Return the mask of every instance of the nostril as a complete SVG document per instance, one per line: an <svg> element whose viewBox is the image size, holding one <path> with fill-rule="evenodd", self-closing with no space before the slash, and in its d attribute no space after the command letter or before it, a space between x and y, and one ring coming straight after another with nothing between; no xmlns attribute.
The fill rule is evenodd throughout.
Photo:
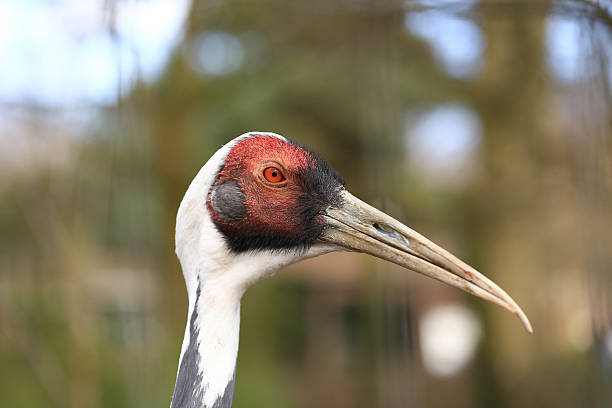
<svg viewBox="0 0 612 408"><path fill-rule="evenodd" d="M394 229L387 225L382 223L374 223L373 226L376 230L387 235L394 236L398 236L398 234Z"/></svg>
<svg viewBox="0 0 612 408"><path fill-rule="evenodd" d="M410 246L410 241L404 236L398 232L393 228L386 224L377 222L372 224L373 228L375 228L378 232L387 236L392 239L396 242L401 242L405 245Z"/></svg>

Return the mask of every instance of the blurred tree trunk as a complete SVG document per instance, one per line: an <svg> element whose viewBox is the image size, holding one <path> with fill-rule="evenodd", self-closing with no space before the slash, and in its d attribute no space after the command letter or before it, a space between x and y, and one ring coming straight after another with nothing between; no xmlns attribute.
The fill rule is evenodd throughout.
<svg viewBox="0 0 612 408"><path fill-rule="evenodd" d="M517 225L516 220L538 216L535 206L537 183L530 182L541 175L540 163L534 155L541 153L554 141L542 136L545 131L541 126L540 107L545 103L542 62L543 56L545 19L541 16L532 16L523 8L517 7L502 15L485 18L482 28L488 44L482 70L474 84L473 103L483 122L484 136L481 147L482 179L474 192L470 210L473 214L470 218L476 221L473 226L473 257L477 266L494 280L499 276L513 276L512 281L499 282L525 309L532 319L529 305L524 302L530 289L527 285L529 275L540 273L544 268L541 257L536 253L529 235L530 225ZM496 339L486 342L478 358L475 387L478 407L500 407L512 405L496 372L499 359L513 367L520 361L525 363L529 356L517 356L511 351L529 349L515 344L530 341L510 315L506 316L482 303L477 303L486 317L485 336ZM513 265L498 265L499 259L508 259L507 255L497 255L505 251L517 253ZM507 355L499 357L502 349Z"/></svg>

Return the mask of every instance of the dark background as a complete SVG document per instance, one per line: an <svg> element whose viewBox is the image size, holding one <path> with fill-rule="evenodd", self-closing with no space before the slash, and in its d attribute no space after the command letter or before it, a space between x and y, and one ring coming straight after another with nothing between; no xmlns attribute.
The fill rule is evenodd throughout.
<svg viewBox="0 0 612 408"><path fill-rule="evenodd" d="M612 172L612 7L604 1L378 1L370 0L260 1L0 1L0 407L168 407L186 318L186 293L173 242L176 209L193 175L222 144L248 130L274 131L318 150L344 176L351 191L444 246L500 284L519 302L533 323L535 335L527 335L513 315L449 287L361 254L332 254L298 264L251 288L243 298L241 338L234 407L608 407L612 405L612 251L610 247Z"/></svg>

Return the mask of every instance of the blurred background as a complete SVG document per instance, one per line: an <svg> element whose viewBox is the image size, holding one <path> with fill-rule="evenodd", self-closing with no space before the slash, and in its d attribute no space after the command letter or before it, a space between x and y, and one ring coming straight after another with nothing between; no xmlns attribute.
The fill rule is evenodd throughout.
<svg viewBox="0 0 612 408"><path fill-rule="evenodd" d="M169 407L187 312L186 293L173 242L175 214L185 189L196 172L223 143L248 130L274 131L318 150L344 176L351 191L442 245L499 283L518 301L532 321L536 334L529 336L512 314L438 283L361 254L332 254L298 264L251 288L243 298L241 340L234 407L611 407L612 399L612 6L606 1L466 1L320 0L304 1L173 0L0 0L0 407Z"/></svg>

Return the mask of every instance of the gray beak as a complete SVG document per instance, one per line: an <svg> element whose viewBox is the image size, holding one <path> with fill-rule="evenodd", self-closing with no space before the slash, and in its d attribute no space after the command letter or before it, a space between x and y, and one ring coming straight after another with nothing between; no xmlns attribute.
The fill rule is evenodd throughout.
<svg viewBox="0 0 612 408"><path fill-rule="evenodd" d="M515 314L529 333L534 332L525 314L513 299L502 289L489 279L450 253L393 218L355 197L346 190L342 190L343 205L328 208L324 215L326 226L320 240L354 251L366 253L381 258L440 281L498 305Z"/></svg>

